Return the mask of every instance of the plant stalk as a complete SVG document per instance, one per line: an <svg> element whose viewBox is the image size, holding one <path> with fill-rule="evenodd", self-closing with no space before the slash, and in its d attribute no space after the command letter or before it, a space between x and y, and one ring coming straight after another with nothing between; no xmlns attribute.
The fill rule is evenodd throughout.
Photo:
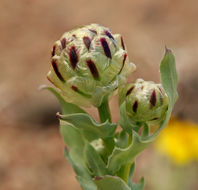
<svg viewBox="0 0 198 190"><path fill-rule="evenodd" d="M129 176L131 165L134 163L132 162L129 163L121 167L120 171L118 173L119 178L120 176L128 185L129 177ZM133 139L132 138L132 134L129 134L128 143L127 147L128 146L131 144L131 143Z"/></svg>
<svg viewBox="0 0 198 190"><path fill-rule="evenodd" d="M98 108L99 116L100 118L100 122L103 123L107 120L111 123L112 122L110 110L108 101L108 97L105 97L102 103Z"/></svg>
<svg viewBox="0 0 198 190"><path fill-rule="evenodd" d="M111 124L112 122L111 115L108 101L108 97L105 97L103 100L103 101L99 108L98 106L98 111L100 119L100 122L103 123L107 121L108 120ZM106 158L106 163L108 159L108 156L112 153L114 146L114 141L113 137L108 138L104 139L103 140L104 144L106 148L107 157Z"/></svg>

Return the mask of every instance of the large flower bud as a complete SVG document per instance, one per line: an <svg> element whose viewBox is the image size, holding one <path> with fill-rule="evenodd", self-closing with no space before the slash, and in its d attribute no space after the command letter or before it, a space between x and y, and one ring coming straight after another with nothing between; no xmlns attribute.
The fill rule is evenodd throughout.
<svg viewBox="0 0 198 190"><path fill-rule="evenodd" d="M149 81L145 81L142 79L137 79L135 83L133 83L126 87L125 92L125 96L126 112L129 118L136 122L145 122L148 124L158 124L164 117L168 108L169 99L163 88L161 84L156 84L153 82Z"/></svg>
<svg viewBox="0 0 198 190"><path fill-rule="evenodd" d="M128 56L125 47L122 37L118 34L113 35L109 29L97 24L92 24L90 25L75 29L69 32L63 34L63 36L53 45L51 61L52 66L47 76L52 83L61 90L63 97L69 102L82 105L89 105L91 104L97 107L101 104L104 97L112 94L122 83L126 82L126 77L135 69L135 65L129 62Z"/></svg>

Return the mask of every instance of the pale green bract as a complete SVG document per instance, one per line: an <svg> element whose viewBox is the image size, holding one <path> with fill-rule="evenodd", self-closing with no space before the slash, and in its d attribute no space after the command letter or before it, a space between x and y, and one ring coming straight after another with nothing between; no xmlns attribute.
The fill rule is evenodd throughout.
<svg viewBox="0 0 198 190"><path fill-rule="evenodd" d="M121 105L124 101L125 103L125 107L127 116L133 120L135 122L139 122L143 123L145 122L150 125L153 125L161 123L160 122L165 116L168 108L169 100L167 95L161 84L157 84L151 81L145 81L142 79L137 79L135 83L132 83L128 85L121 90L120 91L120 103Z"/></svg>
<svg viewBox="0 0 198 190"><path fill-rule="evenodd" d="M68 32L64 33L60 40L56 41L53 47L52 52L51 63L52 65L47 77L56 87L60 89L64 99L68 102L84 106L94 105L96 107L100 106L104 98L113 95L118 87L123 84L126 83L127 77L135 68L134 64L129 62L129 60L123 40L120 34L112 34L109 29L97 24L93 24L78 28Z"/></svg>

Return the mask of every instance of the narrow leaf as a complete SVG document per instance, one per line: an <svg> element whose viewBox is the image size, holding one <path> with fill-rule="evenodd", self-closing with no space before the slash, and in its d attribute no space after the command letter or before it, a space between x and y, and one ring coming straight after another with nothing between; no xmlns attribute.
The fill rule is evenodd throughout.
<svg viewBox="0 0 198 190"><path fill-rule="evenodd" d="M176 68L175 60L174 56L170 50L166 48L166 52L163 60L162 61L160 65L160 72L161 82L169 98L171 104L173 105L176 101L178 97L177 88L178 78Z"/></svg>
<svg viewBox="0 0 198 190"><path fill-rule="evenodd" d="M120 124L124 131L125 130L127 133L132 134L132 129L134 130L139 129L140 125L139 127L138 125L133 122L135 121L133 121L127 116L126 112L125 101L120 107Z"/></svg>
<svg viewBox="0 0 198 190"><path fill-rule="evenodd" d="M88 171L83 165L79 165L77 161L76 163L75 161L71 159L70 155L67 149L65 149L65 156L68 161L69 161L72 166L74 170L77 175L77 179L79 182L83 190L97 190L97 186L96 186L88 172Z"/></svg>
<svg viewBox="0 0 198 190"><path fill-rule="evenodd" d="M60 94L60 93L55 90L54 88L47 86L41 86L40 89L46 89L53 93L59 101L59 102L61 105L62 113L65 114L80 113L86 113L85 111L76 105L71 103L66 102Z"/></svg>
<svg viewBox="0 0 198 190"><path fill-rule="evenodd" d="M137 155L139 153L145 149L151 143L142 143L141 139L140 138L136 132L134 130L133 135L133 140L129 147L123 149L121 148L115 147L115 148L112 153L110 157L109 156L108 165L108 170L114 174L116 172L124 165L129 164L127 163L132 163Z"/></svg>
<svg viewBox="0 0 198 190"><path fill-rule="evenodd" d="M142 177L139 182L140 183L136 184L132 182L128 185L131 187L131 190L143 190L145 182L144 183L144 178Z"/></svg>
<svg viewBox="0 0 198 190"><path fill-rule="evenodd" d="M134 175L135 167L135 162L133 162L133 164L131 166L129 174L128 182L129 184L133 181L131 181L132 179L133 173Z"/></svg>
<svg viewBox="0 0 198 190"><path fill-rule="evenodd" d="M67 148L65 148L65 156L68 161L72 166L77 176L77 178L83 190L97 190L97 188L95 184L92 179L90 172L87 167L86 162L83 158L83 156L85 148L85 144L86 142L84 138L83 138L78 130L72 126L64 123L65 122L61 122L60 131L61 129L61 134L65 143L70 147L70 151L67 150Z"/></svg>
<svg viewBox="0 0 198 190"><path fill-rule="evenodd" d="M80 130L83 135L87 140L92 141L96 139L101 138L105 139L106 138L113 137L114 134L116 129L116 124L112 124L107 121L101 124L99 124L92 118L87 114L83 113L77 113L75 114L62 115L58 114L56 115L61 119L59 120L63 120L71 124Z"/></svg>
<svg viewBox="0 0 198 190"><path fill-rule="evenodd" d="M112 176L106 175L107 176L96 178L95 178L94 182L95 182L98 188L98 190L112 190L110 189L115 190L131 190L129 186L120 178L116 176Z"/></svg>
<svg viewBox="0 0 198 190"><path fill-rule="evenodd" d="M98 190L96 184L92 181L94 180L87 179L80 176L77 176L77 178L83 190Z"/></svg>
<svg viewBox="0 0 198 190"><path fill-rule="evenodd" d="M177 100L178 96L177 89L178 78L176 68L175 60L174 56L170 50L166 48L166 51L165 56L160 65L160 72L161 82L164 89L168 96L169 100L169 106L167 112L166 117L159 127L159 130L163 129L168 123L169 119L170 119L171 115L174 105Z"/></svg>
<svg viewBox="0 0 198 190"><path fill-rule="evenodd" d="M125 130L122 130L118 135L116 141L116 146L120 148L126 148L128 144L128 136Z"/></svg>
<svg viewBox="0 0 198 190"><path fill-rule="evenodd" d="M105 163L104 162L101 158L100 156L92 146L88 143L87 143L85 147L85 155L86 161L89 167L95 176L102 176L108 174Z"/></svg>
<svg viewBox="0 0 198 190"><path fill-rule="evenodd" d="M86 170L87 171L83 174L87 177L89 176L88 171L86 168L86 164L84 160L82 158L84 153L84 149L86 141L84 140L79 131L72 126L70 125L66 125L62 123L61 122L60 130L62 137L64 141L70 149L70 151L67 155L67 151L65 152L65 156L68 158L67 156L68 154L70 159L67 161L71 161L70 160L74 163L76 167L80 168L79 171L84 170L82 171ZM82 173L77 172L77 175L82 175Z"/></svg>
<svg viewBox="0 0 198 190"><path fill-rule="evenodd" d="M164 89L168 96L169 100L169 104L165 119L162 121L157 131L152 135L150 137L142 138L142 142L152 142L163 128L166 127L171 116L172 111L175 103L177 101L178 95L177 90L178 78L176 68L175 60L174 56L170 50L166 48L166 52L164 57L160 65L160 76L162 85Z"/></svg>
<svg viewBox="0 0 198 190"><path fill-rule="evenodd" d="M83 163L82 165L80 164L79 164L78 160L76 161L75 157L73 160L72 157L74 157L70 155L70 153L67 149L66 147L64 153L64 154L67 160L72 166L74 170L78 177L79 176L80 176L86 179L91 180L91 176L88 171L88 170Z"/></svg>

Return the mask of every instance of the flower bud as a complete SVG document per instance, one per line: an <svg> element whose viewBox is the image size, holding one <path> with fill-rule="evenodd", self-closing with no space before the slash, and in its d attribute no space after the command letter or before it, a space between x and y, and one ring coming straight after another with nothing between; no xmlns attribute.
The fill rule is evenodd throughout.
<svg viewBox="0 0 198 190"><path fill-rule="evenodd" d="M54 45L52 51L51 64L52 66L47 76L48 79L57 87L61 90L62 94L66 101L82 105L89 105L91 104L97 107L102 103L104 96L112 95L115 90L122 84L126 82L126 77L135 69L135 65L129 62L128 56L126 50L122 37L118 34L113 35L109 29L97 24L93 24L75 29L69 32L64 33L62 37Z"/></svg>
<svg viewBox="0 0 198 190"><path fill-rule="evenodd" d="M136 122L145 122L148 124L158 124L164 117L168 108L169 99L163 88L161 84L156 84L153 82L149 81L145 81L142 79L137 79L135 83L131 84L126 88L125 92L126 112L129 118Z"/></svg>

